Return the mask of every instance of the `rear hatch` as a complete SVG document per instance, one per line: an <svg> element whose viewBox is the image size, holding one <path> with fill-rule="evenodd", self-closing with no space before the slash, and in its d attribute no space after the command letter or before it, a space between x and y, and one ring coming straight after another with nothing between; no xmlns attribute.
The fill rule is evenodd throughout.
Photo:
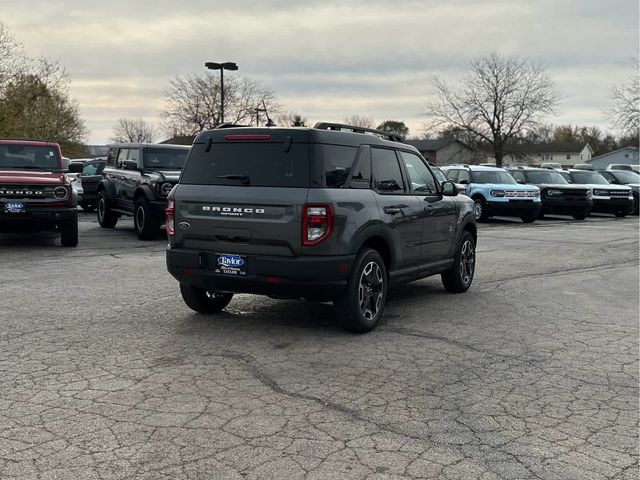
<svg viewBox="0 0 640 480"><path fill-rule="evenodd" d="M175 243L177 247L217 253L286 256L294 257L301 253L301 216L310 185L310 163L308 130L290 129L231 128L215 130L201 134L195 141L174 195L175 201Z"/></svg>

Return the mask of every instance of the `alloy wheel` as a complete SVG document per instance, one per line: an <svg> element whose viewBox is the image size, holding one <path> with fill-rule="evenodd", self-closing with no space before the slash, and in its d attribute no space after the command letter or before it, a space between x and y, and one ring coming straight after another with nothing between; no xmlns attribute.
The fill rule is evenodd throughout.
<svg viewBox="0 0 640 480"><path fill-rule="evenodd" d="M465 285L469 283L473 274L475 266L475 250L473 245L471 241L466 240L463 245L461 250L460 259L460 275L462 280Z"/></svg>
<svg viewBox="0 0 640 480"><path fill-rule="evenodd" d="M480 220L482 217L483 212L483 208L482 204L478 201L477 200L474 204L474 215L476 220Z"/></svg>
<svg viewBox="0 0 640 480"><path fill-rule="evenodd" d="M366 265L361 274L358 287L358 299L361 312L364 318L369 321L375 319L379 312L382 306L383 297L384 281L382 271L379 265L376 262L372 261Z"/></svg>

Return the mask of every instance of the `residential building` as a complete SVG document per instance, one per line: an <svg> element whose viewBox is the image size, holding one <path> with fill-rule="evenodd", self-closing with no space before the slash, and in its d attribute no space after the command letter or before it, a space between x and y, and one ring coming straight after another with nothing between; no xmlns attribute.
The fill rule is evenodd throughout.
<svg viewBox="0 0 640 480"><path fill-rule="evenodd" d="M475 152L460 141L450 138L442 138L430 140L408 140L405 142L418 149L426 160L435 165L446 165L470 163L475 163Z"/></svg>
<svg viewBox="0 0 640 480"><path fill-rule="evenodd" d="M503 165L539 165L544 162L550 162L559 163L566 167L571 167L576 164L589 162L593 155L593 151L591 147L588 143L556 142L555 143L521 144L509 145L505 147L505 153L503 159ZM486 162L495 162L495 158L492 151L485 146L484 150L488 152Z"/></svg>
<svg viewBox="0 0 640 480"><path fill-rule="evenodd" d="M594 169L606 169L607 166L613 164L639 165L640 163L639 147L626 147L595 157L584 163L590 163Z"/></svg>

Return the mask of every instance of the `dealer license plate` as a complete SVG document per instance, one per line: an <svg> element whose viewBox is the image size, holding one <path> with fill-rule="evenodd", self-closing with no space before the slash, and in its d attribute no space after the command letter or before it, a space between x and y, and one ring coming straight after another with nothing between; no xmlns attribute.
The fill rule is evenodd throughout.
<svg viewBox="0 0 640 480"><path fill-rule="evenodd" d="M6 202L4 205L4 211L7 213L22 213L26 212L26 207L24 202Z"/></svg>
<svg viewBox="0 0 640 480"><path fill-rule="evenodd" d="M217 253L215 255L215 273L228 275L243 276L247 275L247 257L242 255Z"/></svg>

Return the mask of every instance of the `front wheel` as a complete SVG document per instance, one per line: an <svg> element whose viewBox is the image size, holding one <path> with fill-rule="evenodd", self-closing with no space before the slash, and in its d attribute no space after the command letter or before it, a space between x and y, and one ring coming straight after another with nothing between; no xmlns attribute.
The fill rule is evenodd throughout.
<svg viewBox="0 0 640 480"><path fill-rule="evenodd" d="M372 249L364 249L358 254L348 281L346 291L334 303L337 319L345 329L358 333L365 333L374 329L382 317L386 301L387 287L387 277L385 264L378 252Z"/></svg>
<svg viewBox="0 0 640 480"><path fill-rule="evenodd" d="M634 202L633 209L631 213L636 216L639 215L640 211L640 204L639 197L638 195L634 195Z"/></svg>
<svg viewBox="0 0 640 480"><path fill-rule="evenodd" d="M77 213L74 213L72 218L59 225L59 227L61 234L61 245L64 247L76 247L78 243L78 220Z"/></svg>
<svg viewBox="0 0 640 480"><path fill-rule="evenodd" d="M575 220L584 220L587 216L587 214L583 213L579 214L576 214L572 215Z"/></svg>
<svg viewBox="0 0 640 480"><path fill-rule="evenodd" d="M525 223L533 223L536 219L536 215L532 214L522 215L521 220Z"/></svg>
<svg viewBox="0 0 640 480"><path fill-rule="evenodd" d="M463 234L454 258L454 266L447 272L441 274L442 283L446 291L453 293L461 293L466 291L470 287L475 273L476 253L475 248L476 244L473 235L466 230Z"/></svg>
<svg viewBox="0 0 640 480"><path fill-rule="evenodd" d="M106 195L104 190L102 190L98 193L97 212L98 222L102 228L114 228L118 221L118 216L110 209Z"/></svg>
<svg viewBox="0 0 640 480"><path fill-rule="evenodd" d="M180 289L182 297L187 306L193 310L200 313L209 314L217 313L223 310L229 304L233 297L233 293L221 293L189 285L180 284Z"/></svg>
<svg viewBox="0 0 640 480"><path fill-rule="evenodd" d="M627 212L621 211L617 211L619 212L615 212L615 216L619 218L622 218L627 216Z"/></svg>
<svg viewBox="0 0 640 480"><path fill-rule="evenodd" d="M474 214L476 221L485 221L489 218L487 210L487 206L485 201L482 197L474 198Z"/></svg>
<svg viewBox="0 0 640 480"><path fill-rule="evenodd" d="M148 200L144 197L139 197L135 203L134 222L134 226L136 233L141 240L153 240L158 236L160 229L160 221L157 217L151 210Z"/></svg>

